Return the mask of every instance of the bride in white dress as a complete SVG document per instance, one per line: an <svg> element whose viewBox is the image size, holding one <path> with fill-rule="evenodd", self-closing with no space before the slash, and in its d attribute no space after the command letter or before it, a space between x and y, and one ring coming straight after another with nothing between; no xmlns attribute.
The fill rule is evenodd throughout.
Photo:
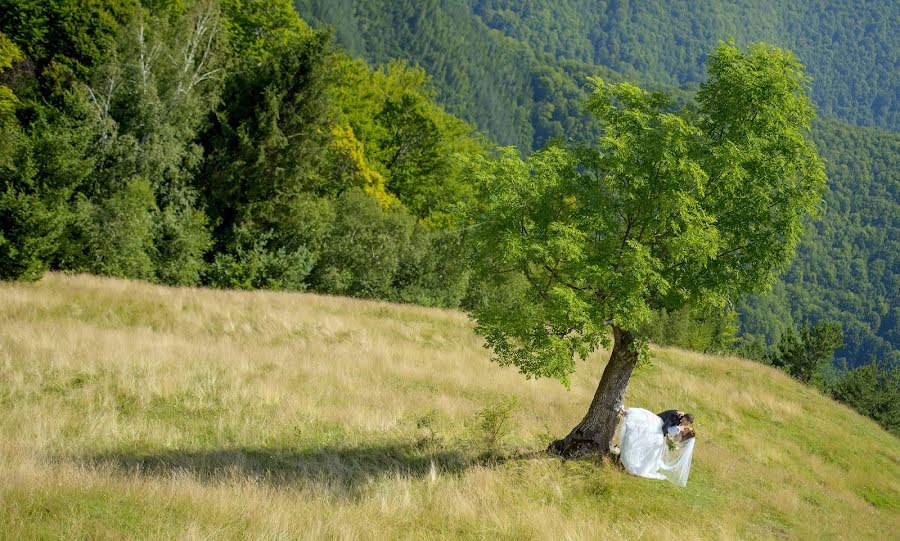
<svg viewBox="0 0 900 541"><path fill-rule="evenodd" d="M675 450L670 449L662 430L663 420L653 412L640 408L630 408L625 411L619 434L620 459L626 470L633 475L655 479L668 480L680 486L686 486L690 470L695 439L693 428L682 426L672 430L672 439L675 443Z"/></svg>

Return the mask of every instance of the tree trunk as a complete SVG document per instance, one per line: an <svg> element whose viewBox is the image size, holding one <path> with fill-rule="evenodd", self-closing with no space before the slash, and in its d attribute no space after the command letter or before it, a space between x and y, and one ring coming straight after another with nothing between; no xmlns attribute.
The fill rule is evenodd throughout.
<svg viewBox="0 0 900 541"><path fill-rule="evenodd" d="M592 401L584 418L564 439L553 441L547 450L566 458L577 458L592 454L609 454L614 433L618 420L617 410L621 406L625 390L638 358L638 353L634 346L634 335L630 332L613 326L614 344L609 361L604 371Z"/></svg>

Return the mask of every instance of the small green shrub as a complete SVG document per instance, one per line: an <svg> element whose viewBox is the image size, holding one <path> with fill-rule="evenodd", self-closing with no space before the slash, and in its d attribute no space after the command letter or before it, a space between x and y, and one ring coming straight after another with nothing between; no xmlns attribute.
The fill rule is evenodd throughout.
<svg viewBox="0 0 900 541"><path fill-rule="evenodd" d="M473 427L485 455L490 456L496 455L502 445L502 440L512 432L513 428L512 414L518 405L518 398L513 396L492 403L476 412Z"/></svg>

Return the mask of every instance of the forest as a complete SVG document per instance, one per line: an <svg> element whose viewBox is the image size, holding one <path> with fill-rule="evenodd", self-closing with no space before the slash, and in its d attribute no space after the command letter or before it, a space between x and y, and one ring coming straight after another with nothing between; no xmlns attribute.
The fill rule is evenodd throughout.
<svg viewBox="0 0 900 541"><path fill-rule="evenodd" d="M643 2L584 0L510 2L505 0L343 1L299 0L297 9L315 25L333 27L340 44L375 65L400 57L423 66L433 79L438 101L500 143L514 145L523 151L534 150L557 138L577 141L596 137L598 128L584 111L588 76L599 75L611 82L629 80L666 93L687 104L703 75L706 56L717 41L732 36L738 45L761 40L794 50L812 76L811 93L819 116L812 133L826 164L829 186L819 220L809 220L796 260L767 295L748 297L735 306L739 334L744 338L746 353L761 357L760 348L773 347L785 329L827 318L843 322L844 344L836 353L836 364L855 367L876 359L888 365L898 363L898 265L896 248L900 235L896 203L900 198L900 136L897 131L898 72L894 69L898 40L889 23L900 15L894 5L857 7L849 2L720 2L709 3L708 9L695 10L690 2Z"/></svg>
<svg viewBox="0 0 900 541"><path fill-rule="evenodd" d="M733 31L739 46L761 38L795 50L815 77L835 83L811 87L820 115L811 133L826 164L830 188L819 220L807 222L796 260L768 294L750 297L721 312L702 315L691 309L658 314L649 332L657 341L710 351L734 350L787 369L811 362L821 375L821 387L896 431L897 355L897 167L896 72L877 59L897 53L887 26L891 10L879 14L885 23L859 27L847 9L824 10L808 27L809 9L798 7L759 18L755 2L710 11L701 18L675 3L667 13L614 1L585 19L583 2L353 2L265 0L118 0L111 2L0 0L0 279L38 279L48 270L92 273L176 285L240 289L304 290L452 308L475 306L494 291L471 274L464 216L480 203L477 188L464 173L465 159L491 155L496 144L515 145L524 156L546 146L596 138L600 128L585 110L588 76L613 82L632 81L669 94L674 105L691 107L707 53L721 35ZM859 73L844 74L834 62L832 46L816 39L826 28L854 33L857 48L845 53ZM840 320L842 339L828 351L806 346L820 338L815 323ZM690 31L648 40L661 16ZM762 26L736 34L750 15Z"/></svg>

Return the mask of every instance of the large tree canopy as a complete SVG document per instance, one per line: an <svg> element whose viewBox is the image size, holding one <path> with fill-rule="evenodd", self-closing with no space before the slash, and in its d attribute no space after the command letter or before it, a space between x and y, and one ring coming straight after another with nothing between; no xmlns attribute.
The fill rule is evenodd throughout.
<svg viewBox="0 0 900 541"><path fill-rule="evenodd" d="M802 217L814 212L826 182L822 163L807 133L814 114L807 97L807 79L792 53L758 43L743 52L731 43L723 43L709 56L709 79L701 86L696 106L676 108L668 97L626 83L608 84L596 78L588 109L603 126L603 134L595 144L549 146L523 161L512 149L493 159L474 159L468 163L468 172L484 193L472 232L483 279L507 283L504 295L493 295L472 311L478 329L501 364L513 364L528 376L548 376L567 382L576 357L584 358L608 338L611 325L616 345L594 402L576 438L607 446L614 426L613 407L619 403L642 341L637 331L655 309L676 309L687 303L717 307L745 292L766 288L791 259L800 238Z"/></svg>

